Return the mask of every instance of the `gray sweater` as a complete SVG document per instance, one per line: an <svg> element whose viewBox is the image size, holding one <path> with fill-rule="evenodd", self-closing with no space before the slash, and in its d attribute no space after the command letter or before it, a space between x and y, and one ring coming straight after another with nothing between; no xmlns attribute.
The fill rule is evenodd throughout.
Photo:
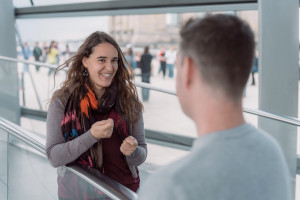
<svg viewBox="0 0 300 200"><path fill-rule="evenodd" d="M165 200L291 200L291 181L287 166L281 150L279 146L275 140L265 133L248 124L244 124L232 129L213 133L203 136L196 140L190 154L179 161L174 162L160 170L154 175L149 177L140 189L139 199L144 200L152 200L156 199Z"/></svg>
<svg viewBox="0 0 300 200"><path fill-rule="evenodd" d="M46 127L47 132L46 135L46 154L50 162L53 167L57 167L65 165L75 160L83 153L88 150L91 146L97 142L97 139L94 138L89 130L85 133L74 139L70 141L66 142L63 136L61 129L61 124L64 112L64 105L60 99L57 98L50 102L49 108L47 116ZM140 117L137 123L133 126L130 125L132 136L138 141L138 146L131 156L126 156L126 160L133 177L136 178L137 176L136 170L138 166L144 162L146 158L147 154L147 146L145 141L145 137L143 117L142 113L140 113Z"/></svg>

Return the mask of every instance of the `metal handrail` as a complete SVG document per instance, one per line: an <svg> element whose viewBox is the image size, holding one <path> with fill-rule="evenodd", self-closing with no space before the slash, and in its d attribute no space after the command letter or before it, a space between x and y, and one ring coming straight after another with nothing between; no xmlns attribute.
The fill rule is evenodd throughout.
<svg viewBox="0 0 300 200"><path fill-rule="evenodd" d="M243 107L243 112L250 114L256 115L262 117L268 118L274 120L284 122L293 125L300 126L300 121L299 119L288 116L282 116L272 113L258 109L254 109L245 107ZM49 68L55 68L58 66L54 65L47 64L40 62L34 62L21 59L12 58L10 57L0 56L0 60L3 60L13 62L19 62L29 64L37 65ZM176 92L171 90L160 88L147 83L137 82L135 82L135 85L139 87L145 88L156 91L176 96Z"/></svg>
<svg viewBox="0 0 300 200"><path fill-rule="evenodd" d="M29 146L33 148L44 155L45 155L45 146L39 142L34 137L32 133L24 129L23 129L17 125L7 120L2 117L0 117L0 128L8 132L12 135L29 145Z"/></svg>
<svg viewBox="0 0 300 200"><path fill-rule="evenodd" d="M10 62L14 62L19 63L17 62L28 64L37 65L48 68L55 69L58 67L55 65L39 62L29 61L24 59L20 59L14 58L3 56L0 55L0 60L8 61Z"/></svg>
<svg viewBox="0 0 300 200"><path fill-rule="evenodd" d="M160 92L172 95L177 96L176 92L175 92L171 90L166 89L154 86L148 83L140 82L134 82L135 85L139 87L146 88L151 90Z"/></svg>
<svg viewBox="0 0 300 200"><path fill-rule="evenodd" d="M79 167L75 165L73 166L67 166L69 167L64 166L70 171L75 174L100 191L101 191L107 196L113 199L119 200L126 199L130 199L137 200L137 194L128 189L124 186L113 180L103 175L97 178ZM34 134L29 131L24 129L18 125L11 122L7 120L0 116L0 128L6 131L31 147L37 150L37 151L45 156L45 146L38 141L38 140L34 138Z"/></svg>

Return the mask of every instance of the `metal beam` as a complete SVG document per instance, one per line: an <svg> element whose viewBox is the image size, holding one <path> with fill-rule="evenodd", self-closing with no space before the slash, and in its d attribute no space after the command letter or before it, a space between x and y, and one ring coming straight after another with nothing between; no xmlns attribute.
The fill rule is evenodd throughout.
<svg viewBox="0 0 300 200"><path fill-rule="evenodd" d="M18 72L17 63L9 63L0 61L0 66L0 115L11 121L16 123L20 123L19 93L18 82ZM16 33L14 23L15 25L15 20L13 4L11 0L2 0L0 8L0 55L15 57L17 56L16 45Z"/></svg>
<svg viewBox="0 0 300 200"><path fill-rule="evenodd" d="M40 6L21 8L16 8L15 11L16 18L28 18L71 17L87 16L122 15L145 14L175 13L190 12L200 12L221 11L244 10L252 10L257 9L257 0L230 0L232 1L224 0L188 0L184 1L180 0L163 0L165 1L157 0L148 1L130 0L122 1L118 0L116 1L90 2L84 3Z"/></svg>
<svg viewBox="0 0 300 200"><path fill-rule="evenodd" d="M298 58L299 44L299 1L295 0L284 1L280 0L260 0L258 4L259 8L259 84L259 109L267 112L271 112L277 115L284 115L296 118L298 114L298 92L299 70ZM295 126L259 117L258 120L258 126L273 136L278 142L282 148L284 154L293 180L295 180L296 175L297 157L297 127ZM293 188L293 197L295 193L295 182L292 182Z"/></svg>
<svg viewBox="0 0 300 200"><path fill-rule="evenodd" d="M24 117L38 120L43 121L45 121L47 117L47 113L46 111L31 109L25 107L21 107L21 116Z"/></svg>

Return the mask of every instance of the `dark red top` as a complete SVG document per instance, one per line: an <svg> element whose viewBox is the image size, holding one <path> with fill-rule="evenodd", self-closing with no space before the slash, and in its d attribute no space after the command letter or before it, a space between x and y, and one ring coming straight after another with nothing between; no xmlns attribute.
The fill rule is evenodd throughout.
<svg viewBox="0 0 300 200"><path fill-rule="evenodd" d="M139 187L140 181L139 174L137 178L133 178L126 161L125 155L121 154L120 147L125 137L124 135L118 133L116 129L116 124L118 121L120 116L114 110L108 115L110 116L105 116L97 114L94 115L96 121L100 121L105 119L110 118L114 120L114 130L111 137L106 139L102 139L103 155L103 174L108 176L135 192L136 192Z"/></svg>

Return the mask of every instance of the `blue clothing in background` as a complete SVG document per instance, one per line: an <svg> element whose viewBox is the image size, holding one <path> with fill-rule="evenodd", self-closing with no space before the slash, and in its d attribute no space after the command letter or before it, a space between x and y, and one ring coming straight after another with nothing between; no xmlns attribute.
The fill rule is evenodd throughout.
<svg viewBox="0 0 300 200"><path fill-rule="evenodd" d="M22 53L25 60L28 60L31 54L30 48L27 46L23 46L22 49ZM28 64L25 64L24 62L23 68L23 72L28 72Z"/></svg>
<svg viewBox="0 0 300 200"><path fill-rule="evenodd" d="M134 57L130 55L125 55L125 58L128 63L129 63L133 70L136 68L136 63ZM127 64L126 62L125 65L127 65ZM127 67L129 66L125 66Z"/></svg>

